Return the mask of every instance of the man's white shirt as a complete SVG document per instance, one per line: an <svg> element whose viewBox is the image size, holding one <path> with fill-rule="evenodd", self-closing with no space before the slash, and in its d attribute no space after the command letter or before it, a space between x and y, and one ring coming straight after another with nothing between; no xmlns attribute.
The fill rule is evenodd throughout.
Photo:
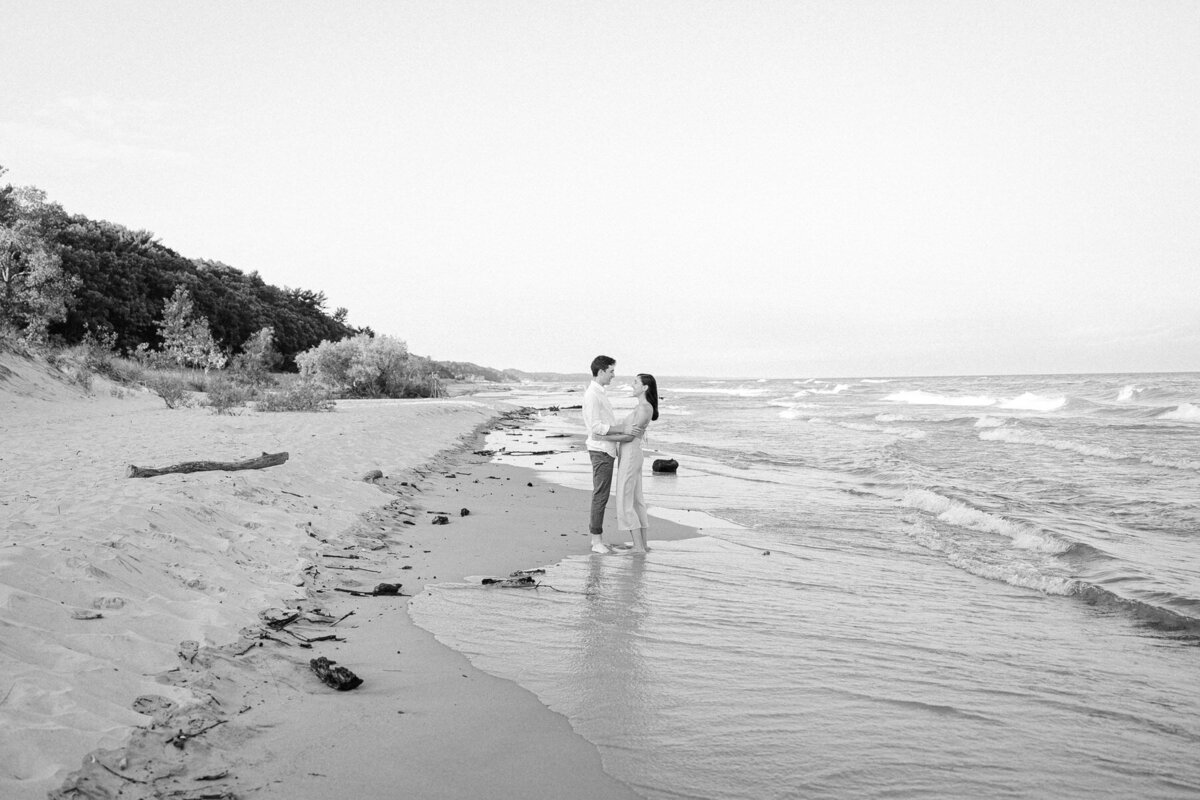
<svg viewBox="0 0 1200 800"><path fill-rule="evenodd" d="M608 434L616 424L614 414L604 386L593 380L586 389L582 406L583 420L588 432L587 449L606 453L616 458L618 450L616 442L598 439L594 437Z"/></svg>

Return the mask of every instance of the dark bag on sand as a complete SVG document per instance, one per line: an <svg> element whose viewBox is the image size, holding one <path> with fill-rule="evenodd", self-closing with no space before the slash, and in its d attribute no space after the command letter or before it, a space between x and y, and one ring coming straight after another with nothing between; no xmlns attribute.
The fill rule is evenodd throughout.
<svg viewBox="0 0 1200 800"><path fill-rule="evenodd" d="M675 473L678 468L678 462L674 459L657 459L652 462L652 471L658 473Z"/></svg>

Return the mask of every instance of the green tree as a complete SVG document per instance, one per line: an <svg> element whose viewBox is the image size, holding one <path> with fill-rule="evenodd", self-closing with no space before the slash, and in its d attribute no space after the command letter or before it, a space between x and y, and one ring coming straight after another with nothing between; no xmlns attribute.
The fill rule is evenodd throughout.
<svg viewBox="0 0 1200 800"><path fill-rule="evenodd" d="M166 302L158 331L163 343L162 351L166 358L180 366L202 367L205 371L211 368L222 368L228 359L221 351L211 332L206 317L194 317L194 305L189 292L184 286L177 286L170 300Z"/></svg>
<svg viewBox="0 0 1200 800"><path fill-rule="evenodd" d="M349 313L342 309L327 314L324 292L269 286L255 271L248 274L219 262L185 258L161 243L152 233L78 215L68 215L36 189L3 185L0 194L0 325L73 344L83 342L89 331L114 336L117 351L160 350L159 322L165 305L180 285L189 291L195 317L205 319L216 349L234 353L264 327L272 327L282 369L295 370L294 357L326 340L336 341L370 329L354 329L345 322Z"/></svg>
<svg viewBox="0 0 1200 800"><path fill-rule="evenodd" d="M69 343L79 342L86 330L113 330L117 335L117 348L131 350L144 341L158 347L157 322L164 305L177 285L187 285L191 263L157 242L152 235L144 231L134 231L106 221L95 221L77 215L67 218L57 233L64 269L80 281L76 302L65 321L53 331Z"/></svg>
<svg viewBox="0 0 1200 800"><path fill-rule="evenodd" d="M0 320L27 341L39 343L46 341L51 324L64 320L78 281L64 272L57 247L47 236L55 221L63 216L61 207L46 202L44 193L31 187L14 188L7 185L0 200Z"/></svg>

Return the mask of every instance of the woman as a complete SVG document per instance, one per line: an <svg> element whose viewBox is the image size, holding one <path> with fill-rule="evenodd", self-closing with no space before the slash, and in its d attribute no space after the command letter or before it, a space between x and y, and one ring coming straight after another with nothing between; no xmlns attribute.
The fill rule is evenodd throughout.
<svg viewBox="0 0 1200 800"><path fill-rule="evenodd" d="M642 487L642 471L643 465L642 436L634 435L633 441L619 444L617 475L616 504L618 530L631 530L635 552L643 553L648 551L646 540L648 522ZM638 400L637 407L622 421L621 430L631 434L636 426L647 427L651 421L658 419L658 392L655 378L648 374L638 374L633 385L634 395Z"/></svg>

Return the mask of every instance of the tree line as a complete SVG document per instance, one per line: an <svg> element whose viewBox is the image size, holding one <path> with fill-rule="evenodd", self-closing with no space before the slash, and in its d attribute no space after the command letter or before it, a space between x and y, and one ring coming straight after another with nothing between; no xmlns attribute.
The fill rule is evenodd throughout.
<svg viewBox="0 0 1200 800"><path fill-rule="evenodd" d="M184 257L160 242L152 233L67 212L36 187L0 187L0 334L34 343L77 344L87 340L107 342L120 353L163 349L163 315L174 298L177 310L182 289L194 320L205 320L216 350L235 357L262 329L271 328L282 369L295 370L296 356L326 341L334 342L360 334L374 335L370 329L349 326L345 307L328 313L325 293L301 288L282 288L266 283L257 272L246 273L222 262ZM7 170L0 165L0 179Z"/></svg>

